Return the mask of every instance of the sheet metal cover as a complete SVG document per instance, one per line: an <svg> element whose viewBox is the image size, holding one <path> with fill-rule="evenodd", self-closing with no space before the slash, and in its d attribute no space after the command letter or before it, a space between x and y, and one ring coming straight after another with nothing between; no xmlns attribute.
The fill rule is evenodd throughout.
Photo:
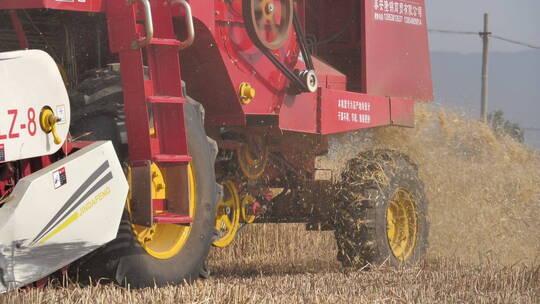
<svg viewBox="0 0 540 304"><path fill-rule="evenodd" d="M70 106L68 94L56 63L47 53L39 50L20 51L0 53L0 142L3 146L3 157L0 162L16 160L52 154L59 150L66 138L69 131L70 119ZM56 124L57 133L62 141L55 145L52 134L47 134L41 129L39 121L41 111L48 106L54 113L58 120Z"/></svg>
<svg viewBox="0 0 540 304"><path fill-rule="evenodd" d="M364 87L367 93L381 96L406 97L418 101L431 101L433 96L431 68L428 41L426 11L424 0L396 0L392 1L366 0L364 4L364 21L365 25L364 36Z"/></svg>
<svg viewBox="0 0 540 304"><path fill-rule="evenodd" d="M0 209L0 293L25 285L42 278L67 265L115 238L123 211L128 190L128 185L121 166L111 142L96 142L55 163L20 180L5 204Z"/></svg>

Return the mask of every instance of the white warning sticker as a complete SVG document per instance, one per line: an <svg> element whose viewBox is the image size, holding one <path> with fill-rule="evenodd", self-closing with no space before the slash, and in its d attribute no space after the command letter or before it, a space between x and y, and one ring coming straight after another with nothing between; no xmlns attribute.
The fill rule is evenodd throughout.
<svg viewBox="0 0 540 304"><path fill-rule="evenodd" d="M65 167L63 167L53 172L53 181L54 189L58 189L59 188L67 183L67 179Z"/></svg>
<svg viewBox="0 0 540 304"><path fill-rule="evenodd" d="M413 4L407 3L408 1L404 0L400 1L384 0L373 0L374 2L373 6L374 10L374 19L378 21L389 22L402 23L419 26L423 24L422 19L425 13L422 5L418 4Z"/></svg>
<svg viewBox="0 0 540 304"><path fill-rule="evenodd" d="M363 124L370 124L372 119L371 118L371 103L366 101L362 101L346 99L338 99L338 110L337 115L339 121L356 123ZM357 113L362 112L364 113Z"/></svg>
<svg viewBox="0 0 540 304"><path fill-rule="evenodd" d="M57 105L56 108L55 115L57 118L57 124L64 124L66 121L66 109L65 105Z"/></svg>

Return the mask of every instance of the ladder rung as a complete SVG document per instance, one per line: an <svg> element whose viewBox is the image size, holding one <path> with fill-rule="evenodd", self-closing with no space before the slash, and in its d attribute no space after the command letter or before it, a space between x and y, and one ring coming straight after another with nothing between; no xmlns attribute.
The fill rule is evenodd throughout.
<svg viewBox="0 0 540 304"><path fill-rule="evenodd" d="M185 103L185 99L181 97L169 96L148 96L148 102L153 103L158 103L177 104L181 104Z"/></svg>
<svg viewBox="0 0 540 304"><path fill-rule="evenodd" d="M190 156L186 155L181 155L161 154L157 154L152 157L153 161L157 163L186 163L191 161L192 159Z"/></svg>
<svg viewBox="0 0 540 304"><path fill-rule="evenodd" d="M180 41L176 39L157 38L155 38L151 40L150 45L158 45L171 46L180 47Z"/></svg>
<svg viewBox="0 0 540 304"><path fill-rule="evenodd" d="M172 224L191 224L194 220L189 216L182 215L178 214L166 213L160 213L158 214L154 214L153 217L155 223Z"/></svg>

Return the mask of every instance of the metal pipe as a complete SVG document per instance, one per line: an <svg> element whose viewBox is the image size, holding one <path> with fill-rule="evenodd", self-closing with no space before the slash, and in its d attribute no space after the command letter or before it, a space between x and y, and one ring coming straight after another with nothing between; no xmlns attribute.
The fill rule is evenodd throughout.
<svg viewBox="0 0 540 304"><path fill-rule="evenodd" d="M145 20L145 28L146 36L144 39L137 41L134 43L133 48L135 49L144 47L150 44L154 36L154 28L153 23L151 6L149 0L139 0L143 5L144 6Z"/></svg>

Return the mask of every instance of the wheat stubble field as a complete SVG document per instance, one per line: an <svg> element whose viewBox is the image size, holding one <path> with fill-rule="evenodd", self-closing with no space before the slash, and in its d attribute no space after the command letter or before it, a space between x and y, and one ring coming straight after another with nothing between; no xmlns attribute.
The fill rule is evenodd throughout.
<svg viewBox="0 0 540 304"><path fill-rule="evenodd" d="M432 108L420 108L417 120L417 129L384 128L375 131L374 138L379 147L396 149L408 154L419 166L430 202L430 251L425 260L416 265L400 269L381 267L367 271L342 268L336 260L336 250L332 232L307 232L302 225L255 225L244 230L233 245L225 249L213 249L209 261L213 274L212 278L189 285L133 290L111 286L80 287L76 283L54 284L50 287L10 293L0 297L0 303L540 303L540 156L508 138L495 136L486 126L451 111L444 111ZM355 146L349 141L343 145Z"/></svg>

